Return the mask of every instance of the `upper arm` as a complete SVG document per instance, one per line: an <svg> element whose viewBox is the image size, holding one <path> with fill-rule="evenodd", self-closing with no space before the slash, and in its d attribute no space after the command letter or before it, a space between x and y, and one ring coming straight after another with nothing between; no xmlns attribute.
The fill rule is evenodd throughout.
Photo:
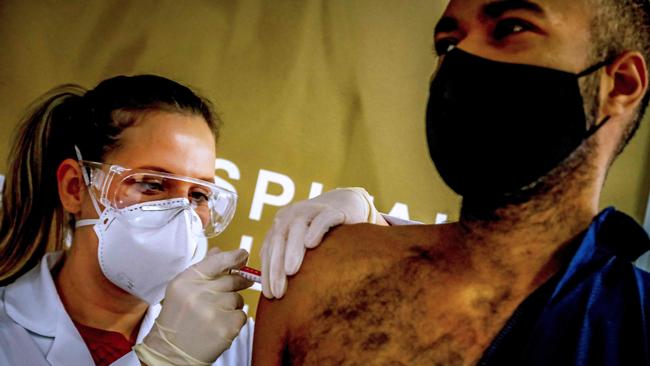
<svg viewBox="0 0 650 366"><path fill-rule="evenodd" d="M289 289L283 298L269 300L261 294L256 313L255 328L253 347L252 364L256 366L261 365L281 365L289 349L292 330L304 324L308 323L317 300L321 297L310 284L315 284L313 274L308 271L303 271L289 279Z"/></svg>
<svg viewBox="0 0 650 366"><path fill-rule="evenodd" d="M382 252L391 253L387 249L368 244L374 242L372 233L377 230L375 225L364 224L351 226L340 226L330 231L320 246L307 252L302 266L298 274L289 278L287 294L281 299L268 300L261 295L257 310L253 350L253 365L281 365L286 355L290 356L293 350L290 342L315 320L318 310L325 301L336 293L342 293L362 276L383 261Z"/></svg>
<svg viewBox="0 0 650 366"><path fill-rule="evenodd" d="M257 307L253 346L252 365L280 365L282 362L282 356L285 348L287 329L287 323L284 314L284 310L280 303L282 300L269 300L260 294L260 299Z"/></svg>
<svg viewBox="0 0 650 366"><path fill-rule="evenodd" d="M257 308L252 360L252 365L281 365L286 353L289 349L292 330L308 323L319 300L324 296L321 290L330 290L330 282L341 278L336 268L337 261L336 254L343 252L337 243L329 243L332 239L331 232L318 249L309 250L297 275L289 277L287 293L280 299L269 300L261 294Z"/></svg>

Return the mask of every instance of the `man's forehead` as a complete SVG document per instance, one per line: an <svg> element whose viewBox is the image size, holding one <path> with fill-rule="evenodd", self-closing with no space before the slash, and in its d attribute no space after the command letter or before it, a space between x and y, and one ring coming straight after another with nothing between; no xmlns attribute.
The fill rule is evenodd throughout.
<svg viewBox="0 0 650 366"><path fill-rule="evenodd" d="M479 0L451 0L448 5L435 31L447 31L446 28L450 28L454 22L459 22L468 18L491 19L496 19L509 12L514 11L525 11L539 17L545 17L551 15L557 16L560 13L569 13L570 8L575 9L576 5L582 5L585 0Z"/></svg>
<svg viewBox="0 0 650 366"><path fill-rule="evenodd" d="M458 8L467 8L484 9L489 12L501 9L519 8L544 11L548 8L556 8L562 4L566 4L567 0L449 0L447 10ZM582 0L572 0L572 2L578 2Z"/></svg>

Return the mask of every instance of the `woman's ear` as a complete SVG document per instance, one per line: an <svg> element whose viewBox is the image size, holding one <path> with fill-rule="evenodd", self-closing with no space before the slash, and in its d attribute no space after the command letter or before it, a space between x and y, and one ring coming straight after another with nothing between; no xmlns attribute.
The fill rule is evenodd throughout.
<svg viewBox="0 0 650 366"><path fill-rule="evenodd" d="M606 68L606 73L608 77L601 79L601 116L608 116L615 117L635 114L648 88L648 72L646 62L642 54L636 51L626 51L616 58L616 60Z"/></svg>
<svg viewBox="0 0 650 366"><path fill-rule="evenodd" d="M72 159L65 159L59 166L57 170L57 180L59 197L63 207L68 212L74 214L80 214L83 200L83 193L86 191L81 169L78 162Z"/></svg>

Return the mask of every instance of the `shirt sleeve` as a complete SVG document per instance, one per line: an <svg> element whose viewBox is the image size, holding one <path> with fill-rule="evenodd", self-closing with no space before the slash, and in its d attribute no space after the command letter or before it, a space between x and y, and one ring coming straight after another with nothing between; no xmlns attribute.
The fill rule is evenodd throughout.
<svg viewBox="0 0 650 366"><path fill-rule="evenodd" d="M423 223L418 221L407 220L393 216L388 215L382 213L381 215L388 224L392 226L411 225L419 225Z"/></svg>

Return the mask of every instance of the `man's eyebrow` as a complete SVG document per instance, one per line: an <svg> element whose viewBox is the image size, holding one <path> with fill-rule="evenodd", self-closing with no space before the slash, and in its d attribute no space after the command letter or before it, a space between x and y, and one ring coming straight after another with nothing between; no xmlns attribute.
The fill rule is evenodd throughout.
<svg viewBox="0 0 650 366"><path fill-rule="evenodd" d="M459 25L457 20L454 18L446 16L447 17L442 17L436 25L434 29L434 35L445 32L451 32L455 31L459 29Z"/></svg>
<svg viewBox="0 0 650 366"><path fill-rule="evenodd" d="M546 14L545 13L544 9L536 3L526 0L496 0L483 6L482 13L486 17L494 19L501 17L505 13L509 11L520 10L526 10L541 16ZM456 18L448 16L443 16L439 21L435 27L434 32L434 36L439 33L444 33L453 32L459 29L459 23Z"/></svg>
<svg viewBox="0 0 650 366"><path fill-rule="evenodd" d="M495 19L501 17L505 13L509 11L520 10L526 10L530 11L539 15L544 15L545 13L541 6L533 2L525 0L501 0L489 3L483 6L482 13L489 18Z"/></svg>

